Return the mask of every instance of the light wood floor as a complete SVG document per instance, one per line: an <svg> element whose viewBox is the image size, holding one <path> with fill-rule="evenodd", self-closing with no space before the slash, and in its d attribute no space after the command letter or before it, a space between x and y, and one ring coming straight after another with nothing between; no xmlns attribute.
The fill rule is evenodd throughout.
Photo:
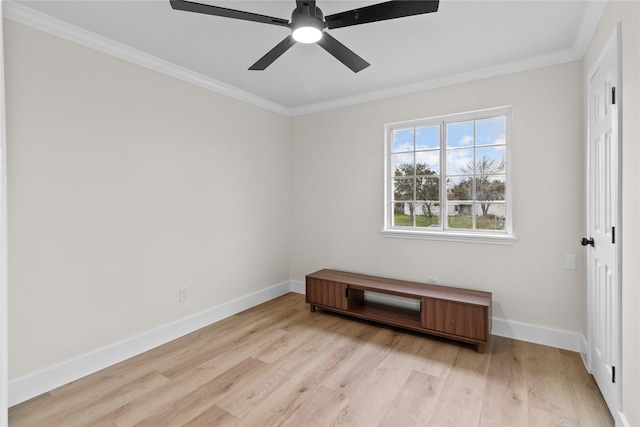
<svg viewBox="0 0 640 427"><path fill-rule="evenodd" d="M494 336L485 354L479 354L470 346L397 330L322 312L310 313L302 295L289 294L217 323L160 347L11 408L9 416L10 426L205 426L269 426L273 425L310 426L350 425L355 426L610 426L614 424L597 387L576 353Z"/></svg>

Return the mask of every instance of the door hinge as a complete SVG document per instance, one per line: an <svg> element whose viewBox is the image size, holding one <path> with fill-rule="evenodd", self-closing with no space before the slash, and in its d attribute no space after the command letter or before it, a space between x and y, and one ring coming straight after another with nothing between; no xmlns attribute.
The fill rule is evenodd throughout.
<svg viewBox="0 0 640 427"><path fill-rule="evenodd" d="M615 383L615 366L612 366L612 383Z"/></svg>
<svg viewBox="0 0 640 427"><path fill-rule="evenodd" d="M612 104L615 105L616 103L616 90L615 86L613 87L612 88Z"/></svg>
<svg viewBox="0 0 640 427"><path fill-rule="evenodd" d="M612 242L610 243L615 244L615 227L616 226L612 227Z"/></svg>

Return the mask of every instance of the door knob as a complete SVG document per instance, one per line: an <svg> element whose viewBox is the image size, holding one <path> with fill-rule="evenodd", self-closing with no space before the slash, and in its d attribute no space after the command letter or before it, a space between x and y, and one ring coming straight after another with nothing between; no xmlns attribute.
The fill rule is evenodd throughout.
<svg viewBox="0 0 640 427"><path fill-rule="evenodd" d="M595 247L594 239L592 238L588 239L586 238L582 238L581 241L581 245L584 246L590 245L593 247Z"/></svg>

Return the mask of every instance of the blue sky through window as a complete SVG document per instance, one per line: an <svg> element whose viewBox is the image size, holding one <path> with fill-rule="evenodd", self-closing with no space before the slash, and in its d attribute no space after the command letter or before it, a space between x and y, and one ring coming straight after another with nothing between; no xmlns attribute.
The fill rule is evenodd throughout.
<svg viewBox="0 0 640 427"><path fill-rule="evenodd" d="M462 173L474 163L474 147L476 162L484 157L494 160L495 164L499 164L505 160L505 154L506 116L488 118L451 123L446 124L446 143L447 151L446 155L447 175L454 175ZM400 153L392 155L393 167L404 164L423 163L428 165L434 172L440 172L440 124L429 125L393 130L393 153Z"/></svg>
<svg viewBox="0 0 640 427"><path fill-rule="evenodd" d="M447 125L447 174L452 175L461 173L474 163L474 141L476 162L485 157L494 161L496 165L505 161L506 126L506 116L452 123Z"/></svg>

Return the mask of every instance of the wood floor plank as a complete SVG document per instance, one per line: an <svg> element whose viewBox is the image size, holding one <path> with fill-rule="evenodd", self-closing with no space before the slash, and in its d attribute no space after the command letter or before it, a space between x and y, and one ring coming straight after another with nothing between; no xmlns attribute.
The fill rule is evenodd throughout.
<svg viewBox="0 0 640 427"><path fill-rule="evenodd" d="M391 404L380 424L381 426L398 427L404 426L408 427L429 425L431 419L445 384L446 380L414 370L400 390Z"/></svg>
<svg viewBox="0 0 640 427"><path fill-rule="evenodd" d="M305 341L309 339L309 330L305 323L300 321L302 319L289 319L294 323L285 325L275 325L275 327L279 327L281 331L287 331L280 339L270 341L253 353L252 356L267 363L274 363L290 352L301 346ZM317 328L317 333L325 331L329 328L333 328L341 319L329 316L321 316L314 324L314 328ZM304 311L303 316L309 316Z"/></svg>
<svg viewBox="0 0 640 427"><path fill-rule="evenodd" d="M49 417L42 420L43 425L64 425L69 427L76 426L92 425L94 419L99 418L101 414L115 410L120 407L137 398L145 395L167 384L170 381L165 377L159 374L153 372L144 375L124 385L105 394L99 399L93 401L81 402L73 406L68 407L68 411L62 411L55 414L55 416Z"/></svg>
<svg viewBox="0 0 640 427"><path fill-rule="evenodd" d="M246 426L271 426L275 425L294 426L312 426L325 423L325 421L336 417L350 403L350 398L345 395L321 386L316 386L309 389L305 388L281 388L244 417L242 419L242 424Z"/></svg>
<svg viewBox="0 0 640 427"><path fill-rule="evenodd" d="M450 426L538 426L548 425L613 426L613 420L591 376L586 371L579 354L494 336L483 355L466 345L403 331L322 311L311 313L302 295L288 294L213 324L145 353L10 408L10 427L139 426L323 426L328 425L369 426L381 425Z"/></svg>
<svg viewBox="0 0 640 427"><path fill-rule="evenodd" d="M428 336L415 333L401 333L397 341L380 366L396 366L401 365L434 376L446 379L449 375L452 366L457 354L461 347L457 344L447 341L433 338Z"/></svg>
<svg viewBox="0 0 640 427"><path fill-rule="evenodd" d="M525 346L524 342L501 337L492 337L492 351L488 374L487 383L483 399L482 411L480 421L480 426L522 426L527 425L529 420L528 409L528 394L525 364L526 359Z"/></svg>
<svg viewBox="0 0 640 427"><path fill-rule="evenodd" d="M299 371L287 382L286 387L280 387L255 406L251 410L242 420L249 425L276 425L281 423L290 424L289 418L299 419L299 411L322 413L321 419L330 419L337 416L340 411L348 404L349 398L341 393L321 386L323 379L336 370L357 353L358 345L346 346L335 345L335 338L341 336L328 330L324 342L325 350L318 353L301 366ZM330 406L323 405L313 408L313 404L327 399L332 401Z"/></svg>
<svg viewBox="0 0 640 427"><path fill-rule="evenodd" d="M246 388L225 394L215 402L218 406L233 415L240 418L281 386L285 385L301 371L304 371L305 366L327 346L331 337L325 337L318 340L315 333L307 330L307 339L298 347L267 367L260 375L256 376Z"/></svg>
<svg viewBox="0 0 640 427"><path fill-rule="evenodd" d="M301 426L311 426L318 425L320 420L325 420L330 419L340 413L350 402L350 398L342 394L320 386L306 392L295 404L289 406L289 411L282 413L278 421L280 425L296 427Z"/></svg>
<svg viewBox="0 0 640 427"><path fill-rule="evenodd" d="M492 347L489 345L485 354L479 354L473 350L461 348L452 366L444 388L430 422L434 425L455 427L462 426L475 426L479 424L481 415L491 356Z"/></svg>
<svg viewBox="0 0 640 427"><path fill-rule="evenodd" d="M586 371L581 357L579 353L563 350L559 350L562 362L568 381L570 388L570 394L572 398L580 425L584 427L589 427L608 426L614 424L614 419L609 411L600 391L597 386L593 377Z"/></svg>
<svg viewBox="0 0 640 427"><path fill-rule="evenodd" d="M548 412L542 409L540 409L534 406L529 406L529 427L579 427L580 425L579 421L574 419L568 418L564 416Z"/></svg>
<svg viewBox="0 0 640 427"><path fill-rule="evenodd" d="M382 329L367 322L340 321L345 319L340 316L331 315L327 316L319 315L313 323L315 327L325 319L339 319L339 323L332 323L334 327L319 336L317 330L311 330L312 335L324 340L319 346L323 351L318 351L314 356L301 366L295 376L287 382L287 387L280 387L274 390L259 403L243 418L243 422L247 421L247 425L295 425L296 419L304 425L304 420L312 413L316 413L324 419L336 417L351 400L339 390L329 390L321 385L326 377L331 375L352 358L362 359L361 347L372 345L380 340L385 342L397 336L396 332ZM313 405L328 399L333 403L329 406L323 405L313 409ZM388 353L386 347L383 354ZM305 334L310 331L307 327Z"/></svg>
<svg viewBox="0 0 640 427"><path fill-rule="evenodd" d="M221 375L183 395L178 395L172 400L172 404L161 407L152 415L143 420L144 424L151 425L172 425L176 426L183 425L197 417L204 412L210 409L212 402L216 402L219 397L231 392L235 389L242 388L267 368L267 364L249 357L232 368L227 370Z"/></svg>
<svg viewBox="0 0 640 427"><path fill-rule="evenodd" d="M40 408L28 407L25 415L15 414L10 425L15 426L79 426L90 425L93 419L99 418L101 414L114 410L123 405L160 387L168 382L167 378L155 373L148 373L135 378L119 387L114 389L105 389L103 394L98 398L85 398L72 392L67 399L50 399L50 404ZM65 404L58 407L61 403Z"/></svg>
<svg viewBox="0 0 640 427"><path fill-rule="evenodd" d="M400 337L398 332L388 329L372 327L368 334L363 335L364 338L357 342L357 347L355 350L360 356L353 357L333 372L323 381L323 385L328 388L334 390L352 397L358 394L371 375L376 371L378 366L385 358L391 350L394 344Z"/></svg>
<svg viewBox="0 0 640 427"><path fill-rule="evenodd" d="M157 423L183 416L181 412L185 406L189 414L184 418L194 417L205 410L203 400L211 399L215 403L215 398L235 388L240 387L267 366L264 362L250 358L239 362L233 368L229 369L222 374L194 389L189 383L173 384L165 390L157 390L118 408L106 414L96 421L95 425L103 426L112 425L125 425L132 426L142 422L149 423ZM190 399L194 400L197 407L193 409ZM160 417L159 414L163 414L166 418Z"/></svg>
<svg viewBox="0 0 640 427"><path fill-rule="evenodd" d="M248 349L251 351L255 351L261 346L267 345L263 340L255 339L258 332L269 334L269 339L276 339L285 335L285 331L271 327L267 328L266 325L271 326L271 323L264 323L262 327L254 322L245 322L246 327L238 327L234 328L233 332L229 331L212 330L211 336L206 338L209 343L206 347L202 347L196 352L185 355L185 359L179 363L168 364L165 369L161 370L162 374L170 378L181 374L184 369L189 369L190 366L199 365L209 359L217 355L226 353L231 350L235 351ZM284 316L289 316L299 311L293 309L281 314Z"/></svg>
<svg viewBox="0 0 640 427"><path fill-rule="evenodd" d="M184 424L184 427L209 427L213 426L220 427L235 427L239 425L239 420L220 408L214 405L190 421ZM140 427L155 427L155 426L148 424L141 424Z"/></svg>
<svg viewBox="0 0 640 427"><path fill-rule="evenodd" d="M286 335L286 331L275 329L270 329L265 331L261 340L255 339L255 332L245 333L239 338L230 343L222 337L220 341L212 340L208 346L198 349L198 351L188 354L184 357L169 365L161 367L158 371L163 375L171 379L183 377L190 374L196 366L210 365L211 360L224 365L229 365L229 362L225 356L229 351L233 351L237 353L236 359L244 359L248 357L253 353L258 351L263 347L267 345L267 341L276 340Z"/></svg>
<svg viewBox="0 0 640 427"><path fill-rule="evenodd" d="M408 369L401 367L391 368L375 369L367 375L365 380L361 382L357 389L350 389L351 397L349 403L338 415L335 420L330 422L330 425L345 426L374 426L379 425L411 373ZM371 391L374 390L385 390L385 393L376 393Z"/></svg>
<svg viewBox="0 0 640 427"><path fill-rule="evenodd" d="M555 348L529 343L525 343L526 361L525 366L528 382L528 401L530 406L555 414L568 419L577 420L578 418L573 401L570 388L559 350Z"/></svg>
<svg viewBox="0 0 640 427"><path fill-rule="evenodd" d="M336 371L334 376L330 375L324 385L333 390L343 393L351 398L348 403L331 424L335 425L366 426L379 425L400 391L413 371L412 366L404 364L390 364L385 361L389 355L403 337L405 333L392 329L381 329L356 349L354 355ZM385 393L372 393L371 390L385 390ZM392 357L402 357L397 351Z"/></svg>

